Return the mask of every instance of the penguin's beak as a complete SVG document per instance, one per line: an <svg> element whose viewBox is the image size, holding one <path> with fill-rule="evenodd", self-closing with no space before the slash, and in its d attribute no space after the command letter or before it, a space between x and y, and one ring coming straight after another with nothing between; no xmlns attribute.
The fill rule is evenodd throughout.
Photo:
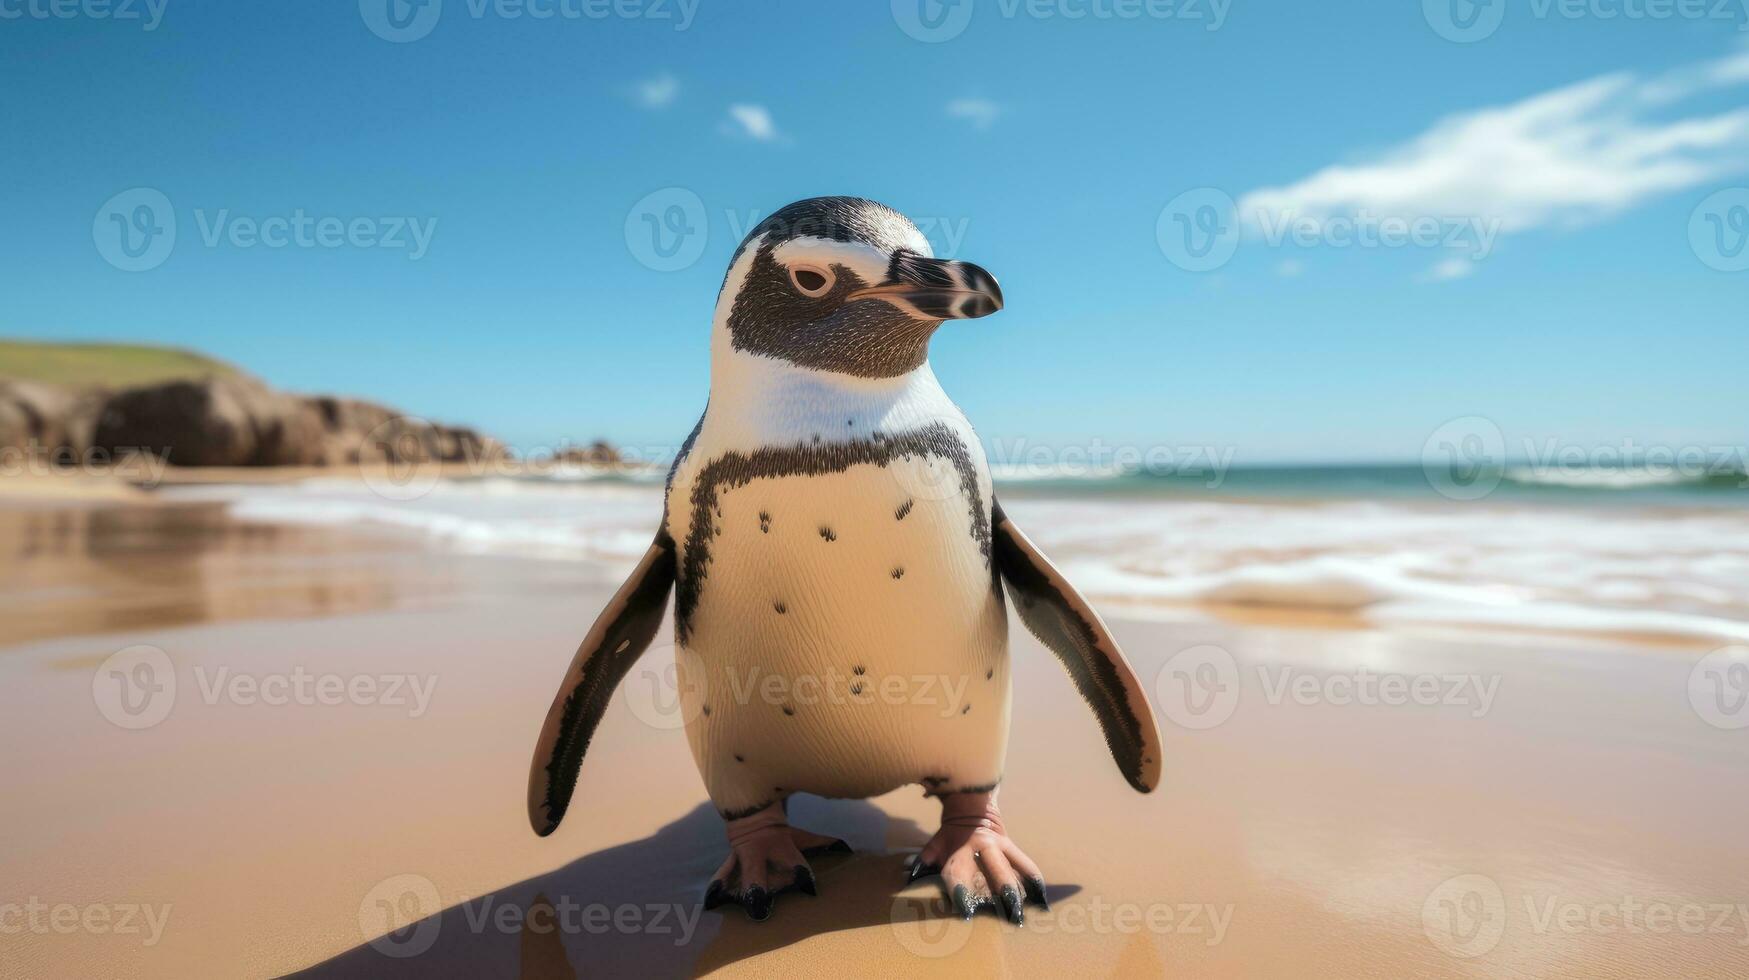
<svg viewBox="0 0 1749 980"><path fill-rule="evenodd" d="M936 320L983 317L1003 308L1003 295L995 278L983 268L969 262L930 258L902 252L893 257L886 280L880 284L853 291L847 297L847 302L869 299L885 301L920 320Z"/></svg>

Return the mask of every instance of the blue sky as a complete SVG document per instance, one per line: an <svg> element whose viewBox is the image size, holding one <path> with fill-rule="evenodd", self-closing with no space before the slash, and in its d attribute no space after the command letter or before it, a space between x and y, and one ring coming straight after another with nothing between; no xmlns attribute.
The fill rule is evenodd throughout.
<svg viewBox="0 0 1749 980"><path fill-rule="evenodd" d="M1482 415L1515 440L1740 444L1749 410L1749 272L1729 271L1749 178L1749 47L1741 1L1648 8L1639 0L1445 9L1428 4L1128 3L1123 0L963 0L955 7L820 2L450 0L416 11L400 41L379 0L323 3L138 0L110 10L98 0L0 0L0 335L161 342L209 350L290 389L354 393L532 446L601 435L635 445L672 445L690 428L708 393L707 323L724 267L743 229L784 202L830 192L874 197L926 222L935 248L982 264L1001 278L1009 307L995 318L946 325L933 347L936 370L987 440L1232 446L1236 461L1411 460L1446 419ZM138 187L161 195L177 226L175 245L137 272L114 243L140 200L114 196ZM1176 246L1186 222L1214 216L1232 255L1204 272ZM1429 244L1357 245L1342 235L1392 216L1437 232ZM653 219L696 229L674 260L654 253L639 203L656 191ZM269 247L251 236L304 215L306 244ZM1450 39L1474 12L1486 37Z"/></svg>

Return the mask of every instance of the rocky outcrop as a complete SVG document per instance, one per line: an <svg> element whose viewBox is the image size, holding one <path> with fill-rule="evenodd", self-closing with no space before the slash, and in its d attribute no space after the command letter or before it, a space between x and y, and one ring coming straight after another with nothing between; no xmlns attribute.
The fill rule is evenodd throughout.
<svg viewBox="0 0 1749 980"><path fill-rule="evenodd" d="M304 397L278 391L244 374L145 385L113 392L71 389L42 383L0 380L0 449L25 450L59 462L89 457L101 461L139 452L152 453L180 466L321 466L438 461L453 463L493 462L506 456L503 445L470 429L430 423L369 402L331 397Z"/></svg>
<svg viewBox="0 0 1749 980"><path fill-rule="evenodd" d="M0 450L38 453L56 461L62 461L90 446L97 419L105 397L100 393L73 389L46 383L0 379Z"/></svg>
<svg viewBox="0 0 1749 980"><path fill-rule="evenodd" d="M467 428L438 425L398 413L381 405L363 401L320 396L306 402L321 420L324 432L324 462L331 464L422 461L433 460L456 463L493 461L504 457L504 447L495 440Z"/></svg>
<svg viewBox="0 0 1749 980"><path fill-rule="evenodd" d="M255 380L239 376L145 386L121 391L107 399L93 434L93 448L112 453L138 451L160 456L179 466L218 466L320 465L324 460L324 432L319 416L302 399L278 392Z"/></svg>
<svg viewBox="0 0 1749 980"><path fill-rule="evenodd" d="M619 450L611 444L601 440L597 440L588 446L565 446L554 454L553 459L557 463L576 465L614 466L622 464L624 460Z"/></svg>

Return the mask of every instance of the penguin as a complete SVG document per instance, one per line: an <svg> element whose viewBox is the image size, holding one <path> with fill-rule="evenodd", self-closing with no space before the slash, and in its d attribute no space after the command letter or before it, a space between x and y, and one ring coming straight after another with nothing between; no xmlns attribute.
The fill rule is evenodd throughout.
<svg viewBox="0 0 1749 980"><path fill-rule="evenodd" d="M1011 838L997 806L1012 710L1006 595L1027 628L1055 655L1091 708L1122 777L1143 794L1157 786L1164 765L1158 727L1141 685L1100 616L1002 510L974 430L933 374L928 358L930 338L947 321L984 317L1004 307L997 279L971 262L939 259L912 221L885 205L855 197L822 197L784 206L751 229L731 259L716 305L711 338L711 383L706 408L669 469L662 521L653 542L582 641L545 719L531 767L527 803L534 832L551 835L567 812L589 742L619 682L658 632L672 591L677 675L688 743L712 803L725 821L730 853L706 887L704 906L739 903L753 920L767 919L780 891L818 892L808 857L849 847L839 839L789 825L785 805L793 793L863 799L915 783L942 805L941 827L909 864L909 881L937 874L955 913L968 918L985 907L1022 926L1026 903L1049 907L1043 873Z"/></svg>

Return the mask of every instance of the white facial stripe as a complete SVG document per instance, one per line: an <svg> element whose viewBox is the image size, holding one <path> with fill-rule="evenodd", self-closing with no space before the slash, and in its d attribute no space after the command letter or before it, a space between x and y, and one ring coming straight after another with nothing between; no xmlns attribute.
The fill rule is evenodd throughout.
<svg viewBox="0 0 1749 980"><path fill-rule="evenodd" d="M884 281L891 261L890 255L869 245L852 242L842 242L815 237L800 237L781 243L772 250L773 257L786 268L798 264L841 265L851 270L869 286Z"/></svg>

